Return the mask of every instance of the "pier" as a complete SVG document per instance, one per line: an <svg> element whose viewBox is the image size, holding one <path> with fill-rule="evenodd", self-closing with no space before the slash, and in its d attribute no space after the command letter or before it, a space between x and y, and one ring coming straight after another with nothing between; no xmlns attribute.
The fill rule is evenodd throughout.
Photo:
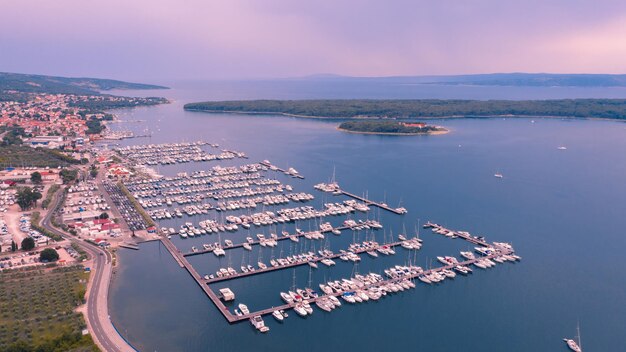
<svg viewBox="0 0 626 352"><path fill-rule="evenodd" d="M220 277L217 277L213 279L203 279L208 284L241 278L254 275L261 274L278 270L290 268L303 265L307 265L311 262L315 263L320 262L325 259L336 259L345 254L340 252L329 256L315 256L315 258L307 261L296 262L284 265L273 266L269 266L265 269L257 269L253 271L243 272L232 275ZM378 247L385 246L393 248L400 245L403 241L399 241L391 243L379 245ZM363 250L354 251L351 253L361 254L370 250L376 250L374 249L361 249Z"/></svg>
<svg viewBox="0 0 626 352"><path fill-rule="evenodd" d="M266 161L263 161L258 164L260 164L274 170L282 172L287 175L297 178L302 179L306 178L298 173L296 174L289 173L289 171L276 166Z"/></svg>
<svg viewBox="0 0 626 352"><path fill-rule="evenodd" d="M378 287L387 285L387 284L400 282L406 280L413 280L421 275L427 275L432 273L450 269L457 265L468 266L479 260L486 259L491 259L504 254L509 254L512 252L507 250L507 251L494 254L487 256L482 256L478 258L457 263L453 265L449 265L425 270L419 273L385 280L361 287L360 290L366 290L372 287ZM228 321L231 323L247 320L256 315L261 315L261 316L270 314L276 310L286 310L293 309L297 303L290 303L279 306L265 309L249 313L249 314L240 316L234 315L229 313L232 318ZM336 297L341 295L345 292L338 292L331 294L326 294L306 300L311 304L316 302L316 301L325 299L330 296L334 296Z"/></svg>
<svg viewBox="0 0 626 352"><path fill-rule="evenodd" d="M376 202L360 196L347 192L343 190L339 189L338 192L344 195L362 202L369 206L375 206L382 209L399 215L403 215L407 213L406 209L402 208L393 208L384 203Z"/></svg>
<svg viewBox="0 0 626 352"><path fill-rule="evenodd" d="M204 283L202 278L198 272L193 267L181 254L172 242L166 237L162 237L161 241L172 255L179 265L183 268L185 268L219 310L229 323L232 323L237 321L234 316L223 303L218 296L208 285Z"/></svg>

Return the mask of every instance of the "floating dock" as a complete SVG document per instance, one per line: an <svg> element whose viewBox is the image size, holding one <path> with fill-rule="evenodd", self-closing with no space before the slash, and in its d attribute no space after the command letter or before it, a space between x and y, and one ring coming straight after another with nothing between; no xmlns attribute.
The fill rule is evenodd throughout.
<svg viewBox="0 0 626 352"><path fill-rule="evenodd" d="M384 210L394 213L398 215L403 215L407 213L406 209L402 208L393 208L384 203L376 202L368 199L345 191L341 189L337 191L341 193L341 194L352 198L360 201L364 203L369 206L375 206Z"/></svg>
<svg viewBox="0 0 626 352"><path fill-rule="evenodd" d="M299 174L294 175L290 173L286 170L276 166L266 161L261 161L263 162L258 163L271 169L273 169L282 172L287 175L290 176L301 179L304 179L305 177Z"/></svg>
<svg viewBox="0 0 626 352"><path fill-rule="evenodd" d="M211 279L202 279L208 284L219 282L236 279L249 276L285 269L303 265L308 265L309 262L317 263L325 259L334 259L338 258L345 253L336 253L329 256L316 256L316 258L308 261L296 262L285 265L273 266L269 266L265 269L257 269L253 271L249 271L246 273L243 272L228 276L218 277ZM391 243L379 245L379 247L385 246L393 248L400 245L403 241L399 241ZM361 254L370 250L376 250L374 249L369 248L361 250L353 251L350 252L357 254Z"/></svg>

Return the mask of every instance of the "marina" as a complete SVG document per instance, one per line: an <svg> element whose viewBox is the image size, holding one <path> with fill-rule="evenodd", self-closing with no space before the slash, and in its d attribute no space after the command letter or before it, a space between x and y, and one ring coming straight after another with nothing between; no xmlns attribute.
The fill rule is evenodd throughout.
<svg viewBox="0 0 626 352"><path fill-rule="evenodd" d="M472 273L471 267L486 269L501 263L518 261L522 258L517 256L510 244L501 242L488 243L483 237L472 235L468 232L452 230L429 221L422 227L445 237L462 239L475 246L474 252L461 252L462 261L453 256L437 257L442 266L425 269L410 263L386 268L383 275L372 272L320 284L321 293L310 287L279 293L285 304L251 312L243 302L232 313L222 300L234 301L236 293L227 287L220 288L220 295L214 292L210 285L307 265L311 271L323 264L330 268L336 264L335 260L356 263L361 262L361 255L367 254L371 258L394 255L398 247L414 253L422 247L424 241L417 236L408 239L405 231L395 240L390 233L391 240L380 244L374 240L354 241L348 247L334 252L320 244L320 250L304 249L285 257L271 258L268 265L261 261L260 252L257 265L245 264L242 257L241 271L229 266L220 268L213 274L201 275L186 258L213 253L216 257L225 256L229 250L241 249L250 251L254 248L274 247L281 241L299 242L301 238L311 241L321 240L328 244L329 234L340 236L344 230L352 230L353 236L361 230L372 231L384 228L376 219L352 220L349 215L358 212L366 214L373 206L397 216L409 212L403 207L396 208L342 190L335 181L328 184L322 183L314 186L318 191L349 198L343 202L324 203L324 209L317 209L312 206L281 208L255 213L249 212L254 206L226 207L224 203L218 205L222 211L229 209L234 211L248 209L248 214L242 213L225 217L206 219L210 211L216 209L209 203L200 203L206 198L218 200L232 197L243 198L238 205L259 201L248 198L259 193L247 188L253 183L257 185L272 185L267 193L293 191L292 187L275 180L265 178L261 173L272 170L282 172L291 177L298 177L298 171L279 169L266 160L260 163L224 168L219 165L208 171L197 171L191 175L181 173L174 177L128 182L127 187L156 222L183 217L183 210L172 208L174 201L180 205L194 203L185 207L184 212L189 216L198 215L205 218L196 224L187 222L178 229L161 227L159 240L175 259L179 266L188 272L229 323L249 320L254 328L262 332L270 331L261 317L271 314L282 323L289 309L301 316L313 314L312 304L327 313L341 305L339 298L349 303L377 300L384 296L416 287L415 282L432 285L460 275L466 276ZM236 233L242 228L250 233L250 227L273 226L314 220L320 229L303 231L298 228L292 233L282 230L280 237L276 232L269 235L257 234L255 239L248 235L245 242L235 243L230 239L221 240L221 234ZM203 243L201 248L192 245L190 252L182 252L170 239L172 235L179 235L182 239L219 233L218 242ZM299 201L307 201L316 198L310 193L283 193L288 201L275 201L270 204L271 199L280 200L279 196L262 200L264 207L284 205L293 199L293 194L301 195ZM321 220L329 216L347 216L342 225L336 226ZM184 195L196 195L189 201L174 197ZM249 190L233 194L220 193L226 190L230 192L236 189ZM161 207L156 211L149 211L150 207ZM197 148L193 145L183 148Z"/></svg>

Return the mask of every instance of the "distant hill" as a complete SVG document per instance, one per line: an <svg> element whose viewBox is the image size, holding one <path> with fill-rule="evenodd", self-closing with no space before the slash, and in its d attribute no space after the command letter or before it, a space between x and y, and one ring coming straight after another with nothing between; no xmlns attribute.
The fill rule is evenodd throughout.
<svg viewBox="0 0 626 352"><path fill-rule="evenodd" d="M306 76L298 79L311 80L350 81L377 81L389 83L406 84L435 84L458 85L504 86L543 86L547 87L554 86L588 87L626 87L626 75L622 74L561 74L539 73L495 73L491 74L455 75L429 76L401 76L379 77L354 77L326 74Z"/></svg>
<svg viewBox="0 0 626 352"><path fill-rule="evenodd" d="M125 82L116 80L92 78L73 78L41 75L10 73L0 72L0 92L9 90L13 90L28 93L53 93L76 94L87 94L85 95L97 94L101 91L105 91L115 89L133 89L137 90L154 89L169 89L166 87L147 84Z"/></svg>

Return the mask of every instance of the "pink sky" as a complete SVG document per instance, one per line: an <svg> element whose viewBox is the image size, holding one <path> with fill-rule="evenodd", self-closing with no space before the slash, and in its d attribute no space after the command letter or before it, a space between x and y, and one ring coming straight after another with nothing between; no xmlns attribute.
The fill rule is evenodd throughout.
<svg viewBox="0 0 626 352"><path fill-rule="evenodd" d="M466 0L458 1L340 1L259 0L255 1L145 0L20 0L4 1L0 9L0 71L138 79L199 78L203 79L289 77L320 73L366 76L482 73L499 72L626 73L626 1L579 1L573 0L539 1Z"/></svg>

